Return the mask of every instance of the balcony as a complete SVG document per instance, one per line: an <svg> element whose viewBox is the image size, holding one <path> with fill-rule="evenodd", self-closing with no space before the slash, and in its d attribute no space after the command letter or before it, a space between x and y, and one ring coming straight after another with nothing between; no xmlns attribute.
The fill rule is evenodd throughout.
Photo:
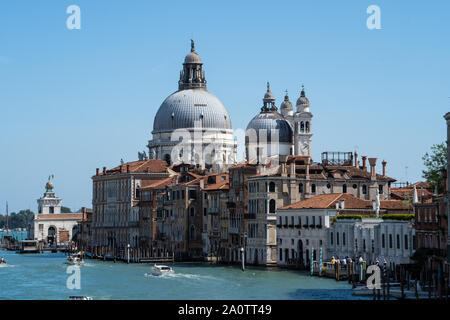
<svg viewBox="0 0 450 320"><path fill-rule="evenodd" d="M295 228L300 229L301 229L301 224L297 224L296 223Z"/></svg>
<svg viewBox="0 0 450 320"><path fill-rule="evenodd" d="M282 228L282 224L278 224L276 225L278 229L279 227L281 229Z"/></svg>
<svg viewBox="0 0 450 320"><path fill-rule="evenodd" d="M315 225L313 224L312 224L308 226L312 229L315 229Z"/></svg>
<svg viewBox="0 0 450 320"><path fill-rule="evenodd" d="M283 224L283 228L288 228L288 224Z"/></svg>
<svg viewBox="0 0 450 320"><path fill-rule="evenodd" d="M128 221L128 227L139 227L139 221Z"/></svg>
<svg viewBox="0 0 450 320"><path fill-rule="evenodd" d="M304 223L303 228L308 229L309 227L306 223L305 225Z"/></svg>
<svg viewBox="0 0 450 320"><path fill-rule="evenodd" d="M289 224L289 228L294 228L294 224Z"/></svg>

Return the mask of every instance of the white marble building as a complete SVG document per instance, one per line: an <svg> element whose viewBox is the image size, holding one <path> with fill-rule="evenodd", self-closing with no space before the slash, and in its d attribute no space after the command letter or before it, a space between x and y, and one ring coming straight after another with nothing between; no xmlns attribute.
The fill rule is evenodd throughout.
<svg viewBox="0 0 450 320"><path fill-rule="evenodd" d="M38 206L38 213L34 215L34 218L30 226L28 238L44 242L45 244L52 245L58 244L59 245L68 244L70 241L75 240L78 232L78 224L83 218L83 213L61 213L61 209L62 199L56 197L53 189L53 185L49 180L46 185L46 191L41 198L37 200Z"/></svg>
<svg viewBox="0 0 450 320"><path fill-rule="evenodd" d="M206 80L205 73L202 69L203 64L199 55L195 52L193 40L191 46L191 51L185 58L178 85L178 90L165 99L159 108L154 119L152 138L148 143L150 159L159 159L164 160L170 164L182 162L197 165L203 168L210 168L214 171L220 172L236 163L236 155L237 143L233 135L230 117L225 107L220 100L206 89Z"/></svg>

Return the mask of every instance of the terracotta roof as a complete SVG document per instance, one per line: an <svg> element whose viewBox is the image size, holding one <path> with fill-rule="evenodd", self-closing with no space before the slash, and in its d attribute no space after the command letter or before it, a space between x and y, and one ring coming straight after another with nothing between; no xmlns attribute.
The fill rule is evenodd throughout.
<svg viewBox="0 0 450 320"><path fill-rule="evenodd" d="M225 190L229 189L229 181L227 178L226 180L218 182L218 183L208 185L203 189L207 191L216 190Z"/></svg>
<svg viewBox="0 0 450 320"><path fill-rule="evenodd" d="M155 181L151 180L148 182L152 182L150 184L143 186L137 189L143 190L154 189L163 188L169 185L174 179L174 177L170 177L161 180L157 180Z"/></svg>
<svg viewBox="0 0 450 320"><path fill-rule="evenodd" d="M67 219L74 220L82 220L83 216L83 214L81 213L72 213L70 214L38 214L37 217L40 220L69 220Z"/></svg>
<svg viewBox="0 0 450 320"><path fill-rule="evenodd" d="M123 165L115 167L106 171L106 175L111 175L123 173L127 173L127 166L129 166L129 173L162 173L167 172L167 164L165 161L157 159L150 159L148 160L136 161L124 163ZM99 176L104 175L103 172L99 172ZM122 166L122 171L121 169Z"/></svg>
<svg viewBox="0 0 450 320"><path fill-rule="evenodd" d="M331 209L336 207L336 202L339 201L344 200L344 209L373 209L372 200L366 200L360 199L356 197L351 194L337 193L333 193L331 194L324 194L320 195L289 205L280 208L277 210L296 209L304 209L308 208L317 209L325 209L329 208ZM380 200L380 209L387 210L408 210L412 207L401 200Z"/></svg>

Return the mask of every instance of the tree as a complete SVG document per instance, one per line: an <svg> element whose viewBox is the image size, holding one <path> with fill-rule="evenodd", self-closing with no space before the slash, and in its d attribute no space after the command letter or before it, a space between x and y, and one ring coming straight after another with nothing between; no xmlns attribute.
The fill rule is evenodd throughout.
<svg viewBox="0 0 450 320"><path fill-rule="evenodd" d="M430 185L433 190L437 187L438 193L442 193L444 189L444 183L441 171L447 167L447 149L445 143L436 144L431 147L431 153L426 152L422 159L426 168L426 169L422 171L423 176Z"/></svg>
<svg viewBox="0 0 450 320"><path fill-rule="evenodd" d="M61 213L72 213L71 209L67 207L61 206Z"/></svg>

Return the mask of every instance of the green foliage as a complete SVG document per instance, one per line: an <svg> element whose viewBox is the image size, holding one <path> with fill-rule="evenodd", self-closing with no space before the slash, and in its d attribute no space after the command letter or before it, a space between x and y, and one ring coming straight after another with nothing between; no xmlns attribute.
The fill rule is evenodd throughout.
<svg viewBox="0 0 450 320"><path fill-rule="evenodd" d="M390 220L403 220L401 221L411 220L415 218L414 214L384 214L386 215L381 215L381 218L385 220L389 219Z"/></svg>
<svg viewBox="0 0 450 320"><path fill-rule="evenodd" d="M339 220L352 219L357 220L361 220L363 218L373 218L376 216L372 215L347 215L343 214L345 215L338 215L337 218Z"/></svg>
<svg viewBox="0 0 450 320"><path fill-rule="evenodd" d="M9 215L8 220L8 225L9 229L23 228L27 228L29 221L33 220L34 214L32 211L27 209L28 210L21 210L17 213L13 212ZM0 228L5 228L6 226L6 216L2 215L0 215Z"/></svg>
<svg viewBox="0 0 450 320"><path fill-rule="evenodd" d="M71 209L67 207L62 206L61 209L61 213L72 213Z"/></svg>
<svg viewBox="0 0 450 320"><path fill-rule="evenodd" d="M426 152L422 159L426 168L426 169L422 171L423 176L430 185L433 190L437 187L439 193L442 193L444 189L443 176L442 178L441 170L446 168L447 164L447 149L444 142L440 144L436 144L431 147L431 153Z"/></svg>

